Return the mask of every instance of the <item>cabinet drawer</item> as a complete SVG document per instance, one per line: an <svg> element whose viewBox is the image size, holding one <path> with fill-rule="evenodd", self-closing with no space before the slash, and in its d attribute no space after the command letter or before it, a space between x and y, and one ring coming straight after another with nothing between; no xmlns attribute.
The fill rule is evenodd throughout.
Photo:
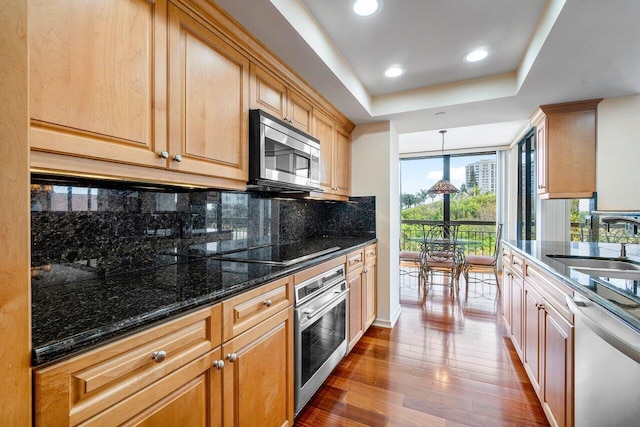
<svg viewBox="0 0 640 427"><path fill-rule="evenodd" d="M374 262L377 258L377 244L373 244L366 246L364 250L364 258L365 264L367 264L371 262Z"/></svg>
<svg viewBox="0 0 640 427"><path fill-rule="evenodd" d="M364 265L364 249L359 249L348 254L346 262L347 266L347 272L350 272Z"/></svg>
<svg viewBox="0 0 640 427"><path fill-rule="evenodd" d="M574 296L574 291L566 285L555 279L537 267L527 262L525 265L525 280L535 288L549 304L565 318L569 323L573 324L573 315L566 304L566 296Z"/></svg>
<svg viewBox="0 0 640 427"><path fill-rule="evenodd" d="M221 305L216 305L139 333L64 362L34 372L35 415L36 425L78 424L175 371L221 344Z"/></svg>
<svg viewBox="0 0 640 427"><path fill-rule="evenodd" d="M524 265L525 265L524 261L524 257L518 254L519 253L512 252L511 257L511 262L510 264L513 271L521 277L523 277Z"/></svg>
<svg viewBox="0 0 640 427"><path fill-rule="evenodd" d="M223 340L226 341L249 329L255 325L293 304L293 284L292 275L288 277L271 282L256 289L249 291L223 302L222 309L224 318L223 331Z"/></svg>

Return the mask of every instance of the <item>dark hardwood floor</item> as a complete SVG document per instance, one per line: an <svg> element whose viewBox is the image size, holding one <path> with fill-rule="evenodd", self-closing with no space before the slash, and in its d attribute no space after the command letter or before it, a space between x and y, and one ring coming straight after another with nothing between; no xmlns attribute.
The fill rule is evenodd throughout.
<svg viewBox="0 0 640 427"><path fill-rule="evenodd" d="M495 286L470 285L468 297L464 293L464 281L460 285L460 297L452 301L449 288L434 285L427 296L417 290L416 279L404 276L401 280L400 295L402 313L396 325L392 330L372 326L355 348L344 359L296 419L296 426L541 426L549 425L512 344L504 332Z"/></svg>

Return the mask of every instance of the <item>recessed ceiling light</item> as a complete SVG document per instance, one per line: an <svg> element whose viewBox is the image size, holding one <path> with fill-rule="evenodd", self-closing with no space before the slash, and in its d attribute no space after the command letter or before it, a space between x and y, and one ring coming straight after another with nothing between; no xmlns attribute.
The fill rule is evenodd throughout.
<svg viewBox="0 0 640 427"><path fill-rule="evenodd" d="M379 11L382 5L382 0L355 0L353 3L352 8L355 14L359 16L364 16L362 17L370 16L374 14Z"/></svg>
<svg viewBox="0 0 640 427"><path fill-rule="evenodd" d="M480 61L484 59L488 56L488 51L485 49L477 49L467 54L464 58L466 62L475 62Z"/></svg>
<svg viewBox="0 0 640 427"><path fill-rule="evenodd" d="M402 67L398 66L391 66L384 73L386 77L396 77L400 76L404 74L404 70Z"/></svg>

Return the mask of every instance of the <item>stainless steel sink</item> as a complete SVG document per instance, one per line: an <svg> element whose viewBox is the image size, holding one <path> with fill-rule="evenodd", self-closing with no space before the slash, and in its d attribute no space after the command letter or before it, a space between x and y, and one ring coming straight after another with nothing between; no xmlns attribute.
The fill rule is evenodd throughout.
<svg viewBox="0 0 640 427"><path fill-rule="evenodd" d="M609 258L587 257L560 255L546 255L555 261L566 265L575 270L588 275L600 277L637 280L640 281L640 265L628 260L616 258Z"/></svg>

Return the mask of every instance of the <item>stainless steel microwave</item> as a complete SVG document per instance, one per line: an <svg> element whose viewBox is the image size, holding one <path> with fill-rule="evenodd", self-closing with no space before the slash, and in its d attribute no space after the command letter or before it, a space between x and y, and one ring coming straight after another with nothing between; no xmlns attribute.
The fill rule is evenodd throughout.
<svg viewBox="0 0 640 427"><path fill-rule="evenodd" d="M320 191L320 145L319 141L261 110L250 110L249 117L249 177L248 188L258 190L277 192L299 192Z"/></svg>

